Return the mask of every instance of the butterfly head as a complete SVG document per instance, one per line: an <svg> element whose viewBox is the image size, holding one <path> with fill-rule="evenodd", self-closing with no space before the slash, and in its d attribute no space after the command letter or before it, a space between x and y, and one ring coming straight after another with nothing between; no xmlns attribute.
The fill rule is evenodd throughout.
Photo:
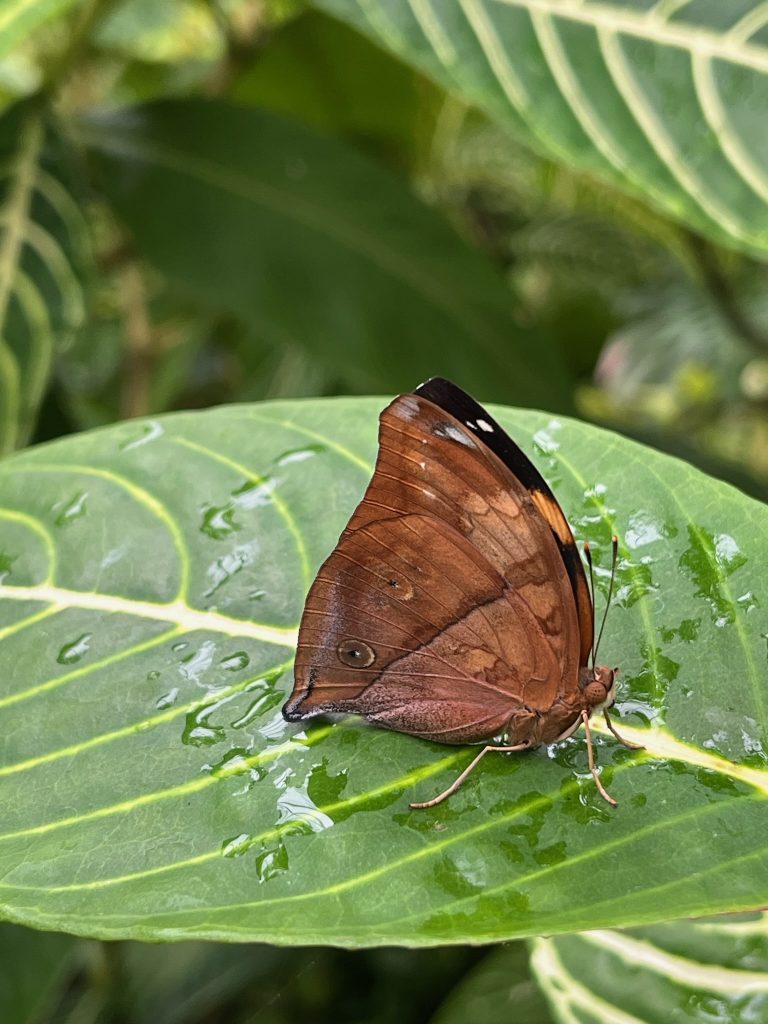
<svg viewBox="0 0 768 1024"><path fill-rule="evenodd" d="M600 665L589 667L584 667L581 672L581 683L582 691L586 705L591 711L600 710L612 706L615 700L615 680L618 673L618 668L610 668Z"/></svg>

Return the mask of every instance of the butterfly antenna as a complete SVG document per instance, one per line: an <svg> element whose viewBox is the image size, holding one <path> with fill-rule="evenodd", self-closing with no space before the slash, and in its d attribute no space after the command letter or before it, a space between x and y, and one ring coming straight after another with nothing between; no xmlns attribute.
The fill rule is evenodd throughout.
<svg viewBox="0 0 768 1024"><path fill-rule="evenodd" d="M612 541L612 562L608 596L602 620L601 625L593 651L593 666L595 664L597 653L601 640L611 602L618 558L618 537L613 534Z"/></svg>
<svg viewBox="0 0 768 1024"><path fill-rule="evenodd" d="M595 602L595 593L593 565L591 550L589 542L585 542L583 548L587 562L589 571L590 587L592 606L594 610ZM596 651L594 641L594 632L593 630L592 647L591 649L592 665L594 669Z"/></svg>

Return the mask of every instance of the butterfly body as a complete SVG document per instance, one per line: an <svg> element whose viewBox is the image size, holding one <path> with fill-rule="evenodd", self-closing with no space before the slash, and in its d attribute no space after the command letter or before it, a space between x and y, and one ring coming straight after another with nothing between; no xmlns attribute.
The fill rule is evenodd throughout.
<svg viewBox="0 0 768 1024"><path fill-rule="evenodd" d="M410 394L400 395L381 413L377 467L362 500L310 589L300 627L294 689L282 712L289 722L339 711L360 714L375 725L446 744L480 743L501 735L507 745L525 747L560 740L613 697L614 670L588 666L594 631L592 602L571 531L558 503L534 466L483 408L451 383L435 378Z"/></svg>

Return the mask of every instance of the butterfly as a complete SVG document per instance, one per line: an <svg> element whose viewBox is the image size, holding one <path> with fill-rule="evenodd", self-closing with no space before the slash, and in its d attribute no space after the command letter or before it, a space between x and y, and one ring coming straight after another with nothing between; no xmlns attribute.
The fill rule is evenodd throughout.
<svg viewBox="0 0 768 1024"><path fill-rule="evenodd" d="M381 412L377 463L367 490L309 591L300 625L292 694L282 709L290 723L326 713L358 713L377 726L445 744L485 744L469 766L440 796L411 808L432 807L454 792L487 753L519 751L565 739L583 724L586 735L589 767L601 796L616 805L603 786L594 759L590 716L602 710L609 728L624 745L607 712L614 702L617 669L595 664L605 618L596 641L594 625L594 580L589 545L585 545L591 590L567 518L540 472L488 412L462 389L443 378L431 378L412 393L402 394ZM618 549L614 536L610 604Z"/></svg>

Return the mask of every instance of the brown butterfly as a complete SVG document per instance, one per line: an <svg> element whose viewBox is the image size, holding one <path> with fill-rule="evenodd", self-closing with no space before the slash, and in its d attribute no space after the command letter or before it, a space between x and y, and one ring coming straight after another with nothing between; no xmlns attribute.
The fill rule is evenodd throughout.
<svg viewBox="0 0 768 1024"><path fill-rule="evenodd" d="M487 743L465 771L436 799L410 807L430 807L454 792L488 751L517 751L567 738L581 724L585 726L590 769L600 792L612 805L595 768L589 717L602 709L609 728L623 744L606 711L613 703L616 670L595 664L593 600L570 527L555 497L537 469L487 411L456 385L435 377L411 393L398 396L380 415L379 448L374 474L362 500L309 591L299 631L294 688L282 714L291 722L326 713L353 712L382 727L445 744ZM614 536L610 602L618 547ZM591 555L585 546L592 578Z"/></svg>

